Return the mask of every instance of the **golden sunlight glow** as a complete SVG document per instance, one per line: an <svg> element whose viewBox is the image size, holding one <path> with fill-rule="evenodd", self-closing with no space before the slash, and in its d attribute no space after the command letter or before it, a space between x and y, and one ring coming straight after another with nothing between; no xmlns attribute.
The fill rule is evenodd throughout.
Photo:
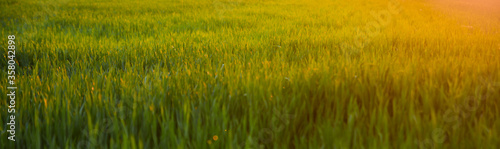
<svg viewBox="0 0 500 149"><path fill-rule="evenodd" d="M472 12L475 12L483 14L494 15L500 16L500 0L437 0L437 2L446 5L448 5L456 9L465 10Z"/></svg>

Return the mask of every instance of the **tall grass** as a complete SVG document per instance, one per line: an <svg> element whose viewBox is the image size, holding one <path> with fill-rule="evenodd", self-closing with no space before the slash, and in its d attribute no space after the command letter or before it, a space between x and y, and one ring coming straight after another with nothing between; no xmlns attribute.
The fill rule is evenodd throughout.
<svg viewBox="0 0 500 149"><path fill-rule="evenodd" d="M6 83L0 86L1 106L0 148L286 148L500 148L500 122L498 118L500 100L500 37L498 20L478 23L476 28L466 28L461 17L446 14L429 6L426 1L400 1L402 12L391 16L391 21L385 26L380 27L380 33L367 42L357 40L355 36L368 22L377 21L369 12L386 10L388 1L340 0L292 1L205 1L180 0L166 1L130 1L122 2L106 0L38 1L19 0L1 2L1 43L6 43L8 35L16 35L17 45L17 122L16 142L7 141L6 125L7 121ZM7 50L3 44L0 54L5 60L0 61L0 78L7 79ZM342 44L355 45L361 42L364 48L343 47Z"/></svg>

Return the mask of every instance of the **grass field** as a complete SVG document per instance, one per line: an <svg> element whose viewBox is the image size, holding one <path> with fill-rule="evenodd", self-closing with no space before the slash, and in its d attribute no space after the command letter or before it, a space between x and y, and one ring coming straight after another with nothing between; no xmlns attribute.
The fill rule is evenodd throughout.
<svg viewBox="0 0 500 149"><path fill-rule="evenodd" d="M500 14L475 14L425 0L247 0L183 0L161 1L65 0L46 1L24 0L2 0L0 4L1 47L0 51L1 107L0 148L246 148L500 148ZM15 35L16 49L16 141L8 140L9 105L7 83L8 58L7 35Z"/></svg>

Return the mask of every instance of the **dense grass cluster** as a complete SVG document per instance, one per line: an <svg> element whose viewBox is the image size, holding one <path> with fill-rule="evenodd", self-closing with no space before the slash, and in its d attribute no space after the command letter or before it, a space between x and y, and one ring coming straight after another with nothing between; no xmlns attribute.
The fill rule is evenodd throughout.
<svg viewBox="0 0 500 149"><path fill-rule="evenodd" d="M387 10L389 1L377 0L306 0L193 1L189 0L155 1L66 0L52 1L7 0L0 2L1 18L0 80L1 107L0 148L38 148L42 147L75 148L317 148L500 148L500 33L500 22L488 16L460 16L442 12L429 5L427 1L397 1L400 13L388 15L386 24L380 22L378 27L368 27L370 22L379 22L380 18L373 17L372 12ZM7 106L6 96L7 63L6 35L16 35L17 85L17 142L6 140ZM358 38L358 33L379 28L380 33Z"/></svg>

